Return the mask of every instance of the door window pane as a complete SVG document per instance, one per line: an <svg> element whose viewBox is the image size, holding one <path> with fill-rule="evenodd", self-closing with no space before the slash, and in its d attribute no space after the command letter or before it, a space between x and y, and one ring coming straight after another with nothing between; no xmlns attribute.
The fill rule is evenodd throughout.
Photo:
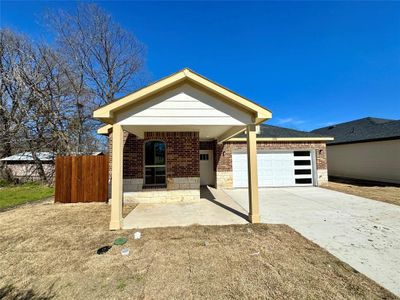
<svg viewBox="0 0 400 300"><path fill-rule="evenodd" d="M209 155L207 154L200 154L200 160L209 160Z"/></svg>

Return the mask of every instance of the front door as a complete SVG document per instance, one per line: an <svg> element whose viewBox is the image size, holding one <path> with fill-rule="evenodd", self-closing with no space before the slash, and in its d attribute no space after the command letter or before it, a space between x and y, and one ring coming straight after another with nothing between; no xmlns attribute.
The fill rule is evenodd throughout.
<svg viewBox="0 0 400 300"><path fill-rule="evenodd" d="M215 183L215 174L213 166L214 159L213 158L213 151L211 150L200 150L200 184L203 185L214 185Z"/></svg>

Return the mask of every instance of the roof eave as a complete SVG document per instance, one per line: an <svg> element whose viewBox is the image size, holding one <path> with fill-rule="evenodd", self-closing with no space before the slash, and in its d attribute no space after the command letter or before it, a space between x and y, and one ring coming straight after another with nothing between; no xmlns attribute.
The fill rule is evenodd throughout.
<svg viewBox="0 0 400 300"><path fill-rule="evenodd" d="M332 137L258 137L257 136L256 141L261 142L263 141L268 142L294 142L313 141L325 141L323 142L334 140L334 138ZM248 140L245 138L232 138L227 141L231 142L242 142Z"/></svg>
<svg viewBox="0 0 400 300"><path fill-rule="evenodd" d="M337 145L350 144L362 143L375 142L384 141L395 140L400 139L400 136L392 136L392 137L374 138L367 139L361 140L348 141L328 143L328 146L333 146Z"/></svg>
<svg viewBox="0 0 400 300"><path fill-rule="evenodd" d="M108 135L112 130L112 125L108 124L108 125L103 126L97 130L97 133L101 135Z"/></svg>

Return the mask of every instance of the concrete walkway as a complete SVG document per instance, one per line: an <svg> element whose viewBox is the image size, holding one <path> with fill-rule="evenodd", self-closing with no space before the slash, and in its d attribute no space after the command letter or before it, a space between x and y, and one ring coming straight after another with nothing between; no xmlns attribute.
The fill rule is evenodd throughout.
<svg viewBox="0 0 400 300"><path fill-rule="evenodd" d="M208 225L247 224L247 214L244 209L222 191L211 188L201 188L201 199L198 201L181 203L181 202L162 204L140 204L124 218L124 229L161 227L176 226L186 226L195 224Z"/></svg>
<svg viewBox="0 0 400 300"><path fill-rule="evenodd" d="M269 223L287 224L307 238L313 241L356 269L380 284L400 297L400 206L389 204L316 187L299 187L297 188L282 188L260 189L260 209L262 222ZM248 195L246 189L237 189L224 191L248 211Z"/></svg>

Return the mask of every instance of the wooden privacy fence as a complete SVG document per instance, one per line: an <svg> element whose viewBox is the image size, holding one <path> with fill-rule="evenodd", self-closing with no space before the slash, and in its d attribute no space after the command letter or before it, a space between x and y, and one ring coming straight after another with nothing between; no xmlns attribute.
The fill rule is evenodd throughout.
<svg viewBox="0 0 400 300"><path fill-rule="evenodd" d="M56 161L55 194L55 202L67 203L86 202L106 202L108 199L108 155L92 156L57 156Z"/></svg>

